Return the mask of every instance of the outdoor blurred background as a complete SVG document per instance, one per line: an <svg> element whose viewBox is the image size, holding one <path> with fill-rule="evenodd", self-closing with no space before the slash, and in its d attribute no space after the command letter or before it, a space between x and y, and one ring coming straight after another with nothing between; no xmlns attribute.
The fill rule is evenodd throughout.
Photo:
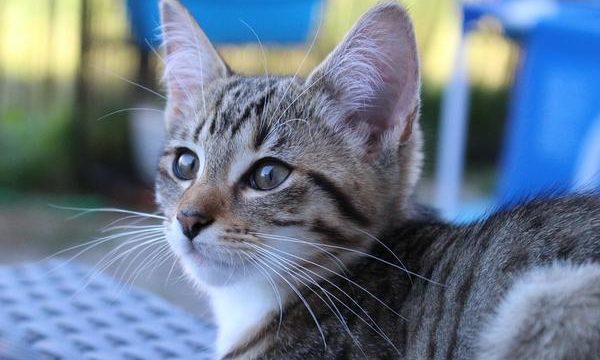
<svg viewBox="0 0 600 360"><path fill-rule="evenodd" d="M0 0L0 261L5 263L40 259L57 251L98 237L100 228L116 218L107 214L92 214L66 221L74 212L53 208L49 204L73 207L116 207L151 212L155 210L148 165L136 157L140 145L137 136L151 130L143 129L133 120L138 118L157 123L164 100L152 92L164 93L160 83L161 61L155 52L133 40L125 2L121 0ZM502 29L496 21L488 19L481 22L478 31L469 37L468 64L471 88L464 197L492 193L507 113L508 94L519 55L518 47L502 34ZM422 199L430 202L443 89L450 76L461 30L459 12L453 0L404 0L414 20L423 66L423 104L421 121L426 134L426 152L425 179L419 193ZM315 33L314 29L304 44L292 46L266 46L266 64L270 73L287 74L306 74L328 54L362 12L374 4L373 0L327 0L314 47L303 62ZM251 74L264 72L265 63L259 46L251 44L218 47L235 71ZM82 260L95 264L110 247L101 247L81 256ZM141 283L165 294L161 284ZM153 161L154 153L145 159Z"/></svg>

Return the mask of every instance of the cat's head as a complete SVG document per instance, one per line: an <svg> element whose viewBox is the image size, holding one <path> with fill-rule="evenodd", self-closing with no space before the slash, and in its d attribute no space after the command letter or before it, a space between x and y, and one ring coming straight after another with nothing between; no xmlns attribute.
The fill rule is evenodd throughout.
<svg viewBox="0 0 600 360"><path fill-rule="evenodd" d="M340 261L348 262L376 242L375 236L410 211L410 198L421 168L421 135L418 123L420 81L419 64L413 28L406 11L396 4L380 4L364 15L339 45L308 78L269 76L243 76L235 74L225 63L195 21L176 0L162 0L161 6L164 46L166 52L164 78L168 92L166 116L168 139L160 164L155 196L165 215L169 242L189 272L205 286L220 286L268 271L283 271L281 267L291 268L292 264L334 266Z"/></svg>

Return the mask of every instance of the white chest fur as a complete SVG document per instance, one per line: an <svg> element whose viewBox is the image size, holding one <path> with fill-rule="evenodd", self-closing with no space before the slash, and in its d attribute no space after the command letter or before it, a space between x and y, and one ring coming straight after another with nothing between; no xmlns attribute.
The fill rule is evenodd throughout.
<svg viewBox="0 0 600 360"><path fill-rule="evenodd" d="M237 345L242 342L251 335L251 331L261 324L269 314L279 311L279 303L272 287L266 282L257 280L255 281L248 281L225 287L212 288L209 292L216 322L218 327L218 331L216 349L218 358L223 357Z"/></svg>

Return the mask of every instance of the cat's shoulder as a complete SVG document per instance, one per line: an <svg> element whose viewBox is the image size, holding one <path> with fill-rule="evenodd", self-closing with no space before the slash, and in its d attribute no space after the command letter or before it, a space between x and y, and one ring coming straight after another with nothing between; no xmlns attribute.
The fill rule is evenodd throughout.
<svg viewBox="0 0 600 360"><path fill-rule="evenodd" d="M520 228L524 227L542 230L559 226L565 228L571 228L576 225L593 226L600 227L600 194L591 193L589 194L581 194L547 197L541 197L522 202L518 205L497 210L486 219L480 222L480 224L488 227L496 227L500 228L505 226L516 227Z"/></svg>

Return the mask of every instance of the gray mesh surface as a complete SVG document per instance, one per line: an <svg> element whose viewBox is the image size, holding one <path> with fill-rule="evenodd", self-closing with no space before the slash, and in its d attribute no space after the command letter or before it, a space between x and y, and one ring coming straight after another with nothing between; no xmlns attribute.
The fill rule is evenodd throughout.
<svg viewBox="0 0 600 360"><path fill-rule="evenodd" d="M126 287L105 275L97 274L90 276L92 270L84 266L75 264L61 265L62 261L54 260L40 263L0 267L0 360L30 360L41 359L64 360L78 359L105 360L198 359L211 359L215 332L211 325L199 320L150 293Z"/></svg>

